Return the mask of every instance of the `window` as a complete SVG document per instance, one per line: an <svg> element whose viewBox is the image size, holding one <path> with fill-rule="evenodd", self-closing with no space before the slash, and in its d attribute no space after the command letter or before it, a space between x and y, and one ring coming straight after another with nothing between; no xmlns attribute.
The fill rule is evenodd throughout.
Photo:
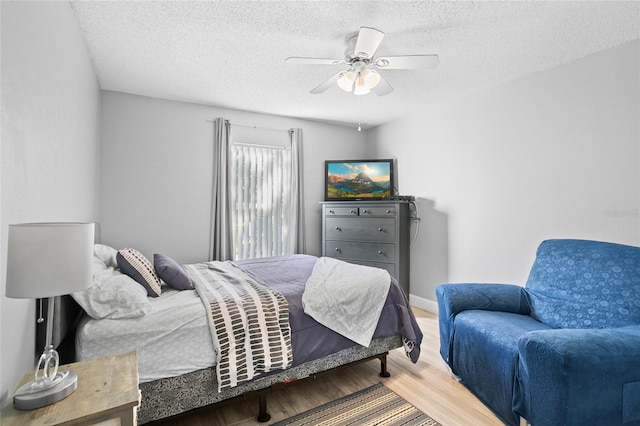
<svg viewBox="0 0 640 426"><path fill-rule="evenodd" d="M302 168L302 129L271 129L232 123L221 117L213 119L213 163L209 252L209 260L229 260L284 255L305 252L305 231Z"/></svg>
<svg viewBox="0 0 640 426"><path fill-rule="evenodd" d="M298 186L293 184L292 151L289 147L271 146L237 143L232 143L230 153L230 192L232 232L234 259L243 259L292 254L295 249L292 242L294 205L295 197L292 191Z"/></svg>

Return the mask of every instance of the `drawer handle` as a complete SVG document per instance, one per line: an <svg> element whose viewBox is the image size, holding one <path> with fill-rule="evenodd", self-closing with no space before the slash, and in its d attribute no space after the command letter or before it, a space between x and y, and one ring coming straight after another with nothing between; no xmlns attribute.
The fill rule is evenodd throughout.
<svg viewBox="0 0 640 426"><path fill-rule="evenodd" d="M341 252L341 249L339 248L335 248L335 252Z"/></svg>
<svg viewBox="0 0 640 426"><path fill-rule="evenodd" d="M355 211L353 210L348 211L351 213L349 214L355 214Z"/></svg>
<svg viewBox="0 0 640 426"><path fill-rule="evenodd" d="M339 231L343 230L339 227L335 227L335 230Z"/></svg>
<svg viewBox="0 0 640 426"><path fill-rule="evenodd" d="M365 209L363 209L363 214L365 214L370 213Z"/></svg>
<svg viewBox="0 0 640 426"><path fill-rule="evenodd" d="M379 232L383 232L383 228L379 227L378 230Z"/></svg>
<svg viewBox="0 0 640 426"><path fill-rule="evenodd" d="M329 210L329 214L334 214L336 213L332 210Z"/></svg>
<svg viewBox="0 0 640 426"><path fill-rule="evenodd" d="M383 255L383 253L380 249L378 252L379 255Z"/></svg>
<svg viewBox="0 0 640 426"><path fill-rule="evenodd" d="M388 209L387 208L386 213L391 213L391 211L392 210Z"/></svg>

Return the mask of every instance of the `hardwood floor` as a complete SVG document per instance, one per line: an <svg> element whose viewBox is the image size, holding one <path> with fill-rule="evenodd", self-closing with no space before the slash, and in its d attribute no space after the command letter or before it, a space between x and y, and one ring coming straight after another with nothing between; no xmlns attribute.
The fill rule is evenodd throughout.
<svg viewBox="0 0 640 426"><path fill-rule="evenodd" d="M267 395L267 407L272 421L259 424L255 419L258 412L258 400L256 396L248 396L220 406L200 409L188 414L152 423L153 426L167 425L186 426L269 425L377 383L383 383L444 426L468 425L481 426L503 425L498 418L464 387L453 378L439 354L439 341L437 316L429 312L414 308L414 312L424 335L419 362L413 364L406 356L402 348L391 351L388 357L388 367L391 377L379 378L380 364L377 360L339 368L312 378L289 384Z"/></svg>

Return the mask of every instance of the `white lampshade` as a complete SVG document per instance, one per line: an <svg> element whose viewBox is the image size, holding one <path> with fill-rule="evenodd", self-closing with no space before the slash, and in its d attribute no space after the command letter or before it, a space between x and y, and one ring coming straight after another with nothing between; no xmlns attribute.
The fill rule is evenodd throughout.
<svg viewBox="0 0 640 426"><path fill-rule="evenodd" d="M6 296L12 298L44 298L67 294L85 289L91 286L92 276L91 270L94 238L94 223L70 223L30 223L9 225L7 259Z"/></svg>
<svg viewBox="0 0 640 426"><path fill-rule="evenodd" d="M363 79L361 75L359 75L355 82L354 95L364 95L370 93L370 90L365 83L364 77Z"/></svg>
<svg viewBox="0 0 640 426"><path fill-rule="evenodd" d="M380 80L380 75L374 70L368 68L361 71L361 77L364 81L364 85L365 84L367 88L371 89L375 88L378 84Z"/></svg>
<svg viewBox="0 0 640 426"><path fill-rule="evenodd" d="M350 70L341 74L337 81L338 86L343 90L347 92L351 91L353 87L353 85L356 75L353 71Z"/></svg>

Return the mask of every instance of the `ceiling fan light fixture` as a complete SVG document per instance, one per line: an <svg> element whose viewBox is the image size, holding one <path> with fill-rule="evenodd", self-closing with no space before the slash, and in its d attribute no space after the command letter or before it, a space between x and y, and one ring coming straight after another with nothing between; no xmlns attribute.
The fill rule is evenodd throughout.
<svg viewBox="0 0 640 426"><path fill-rule="evenodd" d="M361 73L356 80L355 85L355 87L353 93L355 95L365 95L369 93L370 93L370 89L366 84L365 80L362 76Z"/></svg>
<svg viewBox="0 0 640 426"><path fill-rule="evenodd" d="M407 55L379 57L375 56L378 48L384 36L383 32L374 28L362 26L356 36L351 37L344 59L315 58L311 57L290 57L285 60L287 63L333 65L339 64L348 66L347 70L337 72L318 86L309 91L313 94L323 93L337 83L341 90L358 95L365 95L372 91L379 96L383 96L392 92L393 88L378 71L382 68L384 74L387 70L408 69L435 69L439 63L439 55L431 54Z"/></svg>
<svg viewBox="0 0 640 426"><path fill-rule="evenodd" d="M368 68L361 71L361 78L364 82L365 86L370 90L376 87L380 81L380 75L374 70Z"/></svg>
<svg viewBox="0 0 640 426"><path fill-rule="evenodd" d="M356 74L352 71L351 70L341 74L337 81L338 86L343 90L347 92L351 92L352 89L356 78Z"/></svg>

